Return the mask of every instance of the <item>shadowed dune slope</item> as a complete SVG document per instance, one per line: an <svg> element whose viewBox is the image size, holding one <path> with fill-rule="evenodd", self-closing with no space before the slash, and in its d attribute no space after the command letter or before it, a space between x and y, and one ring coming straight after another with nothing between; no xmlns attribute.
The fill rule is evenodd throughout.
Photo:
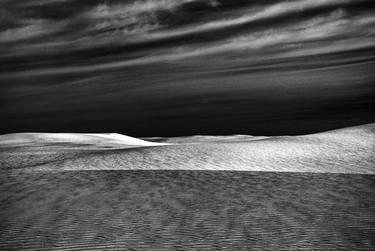
<svg viewBox="0 0 375 251"><path fill-rule="evenodd" d="M241 135L231 136L198 136L167 139L156 139L163 142L173 142L177 144L167 145L140 140L146 147L131 147L129 143L124 147L106 148L95 147L96 142L91 139L87 141L78 140L64 143L89 142L94 146L88 149L78 147L62 146L51 140L45 140L49 145L36 144L20 145L5 144L12 141L12 137L17 138L21 134L6 135L1 137L8 139L2 145L1 151L2 159L0 163L2 168L9 169L44 170L148 170L222 170L311 172L351 173L375 174L375 123L361 126L353 127L321 133L301 136L255 137ZM106 137L101 137L99 146L105 145ZM136 138L130 142L132 143L138 142ZM85 135L81 137L97 137Z"/></svg>

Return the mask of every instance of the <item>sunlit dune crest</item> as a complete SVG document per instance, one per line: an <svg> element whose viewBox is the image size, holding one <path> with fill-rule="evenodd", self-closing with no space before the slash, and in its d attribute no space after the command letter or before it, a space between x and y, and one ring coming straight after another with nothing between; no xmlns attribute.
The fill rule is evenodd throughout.
<svg viewBox="0 0 375 251"><path fill-rule="evenodd" d="M151 146L166 145L161 143L150 142L132 137L127 136L115 133L18 133L5 135L0 136L0 145L13 145L48 144L46 143L53 144L63 143L78 144L84 144L91 145L99 147L104 145L108 146L112 146L116 145L120 147L123 146Z"/></svg>
<svg viewBox="0 0 375 251"><path fill-rule="evenodd" d="M371 174L375 173L375 124L366 125L302 136L257 137L244 135L222 136L200 136L169 138L147 138L159 142L152 142L118 134L47 134L35 133L11 134L0 136L0 142L2 159L0 163L2 167L6 169L58 171L65 170L208 170L253 171L340 173L356 173Z"/></svg>

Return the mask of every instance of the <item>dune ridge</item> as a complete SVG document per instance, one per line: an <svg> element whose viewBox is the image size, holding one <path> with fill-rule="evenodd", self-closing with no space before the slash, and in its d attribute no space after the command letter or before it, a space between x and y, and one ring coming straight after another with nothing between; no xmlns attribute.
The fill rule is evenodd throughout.
<svg viewBox="0 0 375 251"><path fill-rule="evenodd" d="M0 136L2 161L0 162L2 169L10 169L42 171L85 170L213 170L246 171L299 172L375 174L375 123L365 125L307 135L297 136L255 137L243 135L223 136L201 136L170 138L153 138L160 142L147 141L117 134L16 134ZM92 144L88 149L85 145L79 146L83 143ZM74 145L62 145L62 142Z"/></svg>
<svg viewBox="0 0 375 251"><path fill-rule="evenodd" d="M137 146L152 146L165 145L165 143L161 143L151 142L136 138L116 133L17 133L13 134L0 135L0 145L21 145L34 144L57 143L86 144L91 144L100 147L101 145L108 146L112 145Z"/></svg>

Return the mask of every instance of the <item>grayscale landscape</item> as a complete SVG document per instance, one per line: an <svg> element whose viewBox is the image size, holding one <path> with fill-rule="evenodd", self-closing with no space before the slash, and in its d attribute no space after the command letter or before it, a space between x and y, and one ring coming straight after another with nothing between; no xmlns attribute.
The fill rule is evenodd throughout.
<svg viewBox="0 0 375 251"><path fill-rule="evenodd" d="M0 0L0 250L133 250L141 251L208 250L375 250L375 0Z"/></svg>
<svg viewBox="0 0 375 251"><path fill-rule="evenodd" d="M246 250L250 249L283 250L339 249L343 250L374 250L375 243L375 123L359 126L302 136L256 137L243 135L223 136L201 136L170 138L150 138L146 141L117 134L57 134L27 133L9 134L0 136L1 173L0 178L0 216L2 220L0 234L0 250Z"/></svg>

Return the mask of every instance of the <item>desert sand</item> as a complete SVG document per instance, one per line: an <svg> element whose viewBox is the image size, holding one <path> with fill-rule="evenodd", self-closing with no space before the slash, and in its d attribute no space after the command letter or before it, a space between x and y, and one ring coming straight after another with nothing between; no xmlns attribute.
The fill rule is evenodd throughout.
<svg viewBox="0 0 375 251"><path fill-rule="evenodd" d="M69 170L205 170L299 172L344 173L375 174L375 123L366 125L302 136L256 137L245 135L219 136L199 136L172 138L151 138L144 140L118 134L26 133L2 135L0 141L1 167L7 169L58 171Z"/></svg>
<svg viewBox="0 0 375 251"><path fill-rule="evenodd" d="M279 250L373 250L375 246L375 123L361 126L302 136L258 137L243 135L221 136L199 136L172 138L155 138L139 139L117 134L53 134L31 133L0 135L0 250L248 250L252 249Z"/></svg>

